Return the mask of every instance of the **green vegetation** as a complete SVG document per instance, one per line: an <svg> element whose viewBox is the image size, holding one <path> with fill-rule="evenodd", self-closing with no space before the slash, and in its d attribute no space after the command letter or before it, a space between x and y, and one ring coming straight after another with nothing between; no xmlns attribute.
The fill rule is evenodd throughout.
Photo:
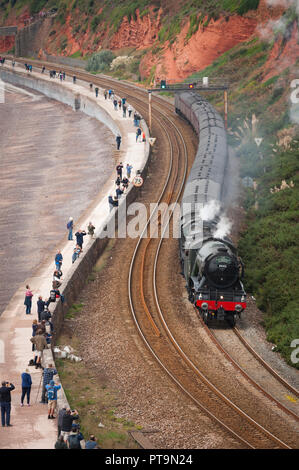
<svg viewBox="0 0 299 470"><path fill-rule="evenodd" d="M281 74L265 79L265 62L274 42L265 43L255 38L233 48L222 55L212 64L204 70L189 77L186 82L200 80L205 76L223 81L228 80L230 85L229 94L229 142L234 148L241 161L241 176L251 176L257 182L257 190L247 189L244 193L243 205L246 210L245 228L239 240L239 252L245 262L245 286L248 292L253 293L257 300L257 306L263 311L262 324L266 327L267 338L277 346L276 350L280 352L288 363L298 368L299 364L292 364L290 358L293 348L289 347L293 339L299 338L299 310L296 299L298 288L298 235L297 227L299 216L298 206L299 192L298 188L299 184L298 172L299 168L299 126L290 122L289 112L290 94L290 84L293 77L288 67ZM223 93L217 92L206 96L223 114ZM263 137L263 142L258 150L254 137ZM280 189L283 179L290 186L275 192L275 187ZM286 38L290 36L292 28L285 31Z"/></svg>
<svg viewBox="0 0 299 470"><path fill-rule="evenodd" d="M75 317L75 315L79 313L82 309L83 307L83 303L81 303L75 304L75 302L69 310L65 317L65 318L70 319L76 318Z"/></svg>
<svg viewBox="0 0 299 470"><path fill-rule="evenodd" d="M106 374L98 368L87 367L83 362L74 362L67 360L57 359L55 363L69 403L72 409L76 409L79 413L81 430L85 437L93 434L97 437L100 447L106 449L135 449L139 447L127 431L140 429L140 427L117 414L117 403L119 402L118 391L109 388L106 382ZM68 344L72 347L79 353L79 340L74 337L72 332L65 325L64 332L59 339L59 344L64 345ZM100 422L103 427L99 427Z"/></svg>
<svg viewBox="0 0 299 470"><path fill-rule="evenodd" d="M259 182L260 189L257 196L258 211L251 206L248 215L248 225L239 243L239 249L246 267L246 288L256 294L258 307L265 312L264 319L268 339L277 345L277 349L291 366L290 357L293 349L289 346L293 339L299 338L299 310L296 298L299 283L298 258L299 245L298 240L298 230L299 212L298 208L299 192L299 146L297 141L287 150L275 156L272 163L267 165L267 171L260 177ZM280 188L284 179L290 187L276 192L269 192L275 187ZM252 189L247 196L253 202L254 195ZM294 187L290 186L292 180ZM294 366L299 368L299 363Z"/></svg>
<svg viewBox="0 0 299 470"><path fill-rule="evenodd" d="M101 52L95 53L89 58L87 63L86 70L90 72L101 72L109 70L110 65L115 56L111 51L107 50L102 50Z"/></svg>

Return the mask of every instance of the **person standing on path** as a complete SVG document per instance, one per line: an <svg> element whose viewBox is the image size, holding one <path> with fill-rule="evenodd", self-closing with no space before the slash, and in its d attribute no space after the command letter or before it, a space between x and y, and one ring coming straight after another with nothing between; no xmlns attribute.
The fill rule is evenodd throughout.
<svg viewBox="0 0 299 470"><path fill-rule="evenodd" d="M76 235L77 244L81 249L82 250L83 241L83 237L87 234L86 233L83 229L83 232L80 228L80 231L79 229L77 233L76 231L75 237Z"/></svg>
<svg viewBox="0 0 299 470"><path fill-rule="evenodd" d="M60 250L58 250L57 255L56 253L55 260L56 270L58 270L59 271L61 267L62 263L63 257Z"/></svg>
<svg viewBox="0 0 299 470"><path fill-rule="evenodd" d="M62 437L63 440L63 437L59 435L61 435L62 424L63 416L64 416L66 412L66 408L64 406L63 408L59 410L58 414L58 418L57 422L58 426L58 438L61 437Z"/></svg>
<svg viewBox="0 0 299 470"><path fill-rule="evenodd" d="M40 314L41 316L41 313L44 309L45 305L45 301L43 301L42 296L39 296L38 299L37 303L37 307L38 321L41 321Z"/></svg>
<svg viewBox="0 0 299 470"><path fill-rule="evenodd" d="M138 141L140 134L141 136L141 130L139 126L138 129L136 131L136 143Z"/></svg>
<svg viewBox="0 0 299 470"><path fill-rule="evenodd" d="M95 87L95 93L96 97L98 97L99 89L98 87Z"/></svg>
<svg viewBox="0 0 299 470"><path fill-rule="evenodd" d="M117 148L118 151L120 148L121 140L121 136L118 134L116 138Z"/></svg>
<svg viewBox="0 0 299 470"><path fill-rule="evenodd" d="M0 397L1 417L1 421L2 427L8 426L8 427L13 425L10 424L11 404L11 393L15 388L13 384L5 381L2 382L2 386L0 389Z"/></svg>
<svg viewBox="0 0 299 470"><path fill-rule="evenodd" d="M36 348L35 354L37 357L36 365L35 368L41 368L41 362L43 351L43 350L47 348L47 342L45 337L42 333L42 330L38 329L35 336L33 336L30 340L31 342L35 344Z"/></svg>
<svg viewBox="0 0 299 470"><path fill-rule="evenodd" d="M123 165L121 161L116 167L117 174L120 178L120 180L122 179L122 175Z"/></svg>
<svg viewBox="0 0 299 470"><path fill-rule="evenodd" d="M62 418L61 434L63 437L65 442L67 442L67 439L71 431L72 427L73 421L79 419L79 415L77 411L78 410L72 410L68 408Z"/></svg>
<svg viewBox="0 0 299 470"><path fill-rule="evenodd" d="M72 232L73 230L73 219L74 218L70 217L68 222L67 224L67 228L69 231L68 236L68 240L73 240Z"/></svg>
<svg viewBox="0 0 299 470"><path fill-rule="evenodd" d="M27 368L21 375L22 382L21 386L22 386L21 405L22 408L25 405L23 404L25 396L27 395L27 406L30 406L30 395L32 383L31 375L29 373L29 369Z"/></svg>
<svg viewBox="0 0 299 470"><path fill-rule="evenodd" d="M51 380L50 382L46 387L48 399L48 419L55 419L55 418L54 414L57 406L57 393L60 388L61 390L61 386L57 383L55 384L54 380Z"/></svg>
<svg viewBox="0 0 299 470"><path fill-rule="evenodd" d="M34 319L32 325L32 337L36 336L36 332L38 328L38 323L36 319ZM33 342L32 347L32 352L36 351L35 350L35 345ZM40 319L39 317L39 321L41 321Z"/></svg>
<svg viewBox="0 0 299 470"><path fill-rule="evenodd" d="M127 177L129 180L131 176L131 171L133 167L133 166L128 163L127 163L126 167Z"/></svg>
<svg viewBox="0 0 299 470"><path fill-rule="evenodd" d="M46 397L46 387L53 379L54 375L58 374L57 373L57 370L55 369L51 363L50 363L47 368L44 369L43 374L43 380L42 395L40 403L42 403L44 404L48 402L48 400Z"/></svg>
<svg viewBox="0 0 299 470"><path fill-rule="evenodd" d="M92 222L89 222L88 229L88 233L91 237L92 238L93 238L95 229L95 226L93 226Z"/></svg>
<svg viewBox="0 0 299 470"><path fill-rule="evenodd" d="M132 108L129 104L128 109L129 119L131 117L132 109Z"/></svg>
<svg viewBox="0 0 299 470"><path fill-rule="evenodd" d="M31 290L29 285L26 285L26 290L27 288L25 295L24 305L26 306L26 314L31 314L32 300L33 294Z"/></svg>

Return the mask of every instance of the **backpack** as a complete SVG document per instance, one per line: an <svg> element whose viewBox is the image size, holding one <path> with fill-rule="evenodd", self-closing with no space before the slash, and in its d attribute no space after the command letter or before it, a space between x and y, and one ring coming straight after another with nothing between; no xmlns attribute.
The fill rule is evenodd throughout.
<svg viewBox="0 0 299 470"><path fill-rule="evenodd" d="M48 400L50 400L50 401L54 399L55 395L55 390L54 388L50 388L49 390L48 388L47 395Z"/></svg>
<svg viewBox="0 0 299 470"><path fill-rule="evenodd" d="M69 435L68 440L69 444L69 448L72 449L81 449L81 445L77 435Z"/></svg>
<svg viewBox="0 0 299 470"><path fill-rule="evenodd" d="M68 222L67 225L67 229L71 228L70 227L70 222Z"/></svg>

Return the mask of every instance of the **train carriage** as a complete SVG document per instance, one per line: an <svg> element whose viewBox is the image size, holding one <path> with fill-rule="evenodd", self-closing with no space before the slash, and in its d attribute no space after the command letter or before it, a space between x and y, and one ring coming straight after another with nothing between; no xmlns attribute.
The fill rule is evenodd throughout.
<svg viewBox="0 0 299 470"><path fill-rule="evenodd" d="M246 295L242 281L244 268L236 249L228 238L217 238L215 235L221 212L212 216L204 215L204 211L200 213L198 203L204 208L213 202L221 207L221 202L225 169L227 164L228 156L226 133L222 118L214 108L196 92L184 92L176 95L175 102L175 108L177 113L189 121L199 136L199 143L194 163L187 180L182 200L180 226L181 231L180 244L180 255L182 266L190 301L194 303L207 325L211 319L225 320L233 327L237 318L246 307Z"/></svg>

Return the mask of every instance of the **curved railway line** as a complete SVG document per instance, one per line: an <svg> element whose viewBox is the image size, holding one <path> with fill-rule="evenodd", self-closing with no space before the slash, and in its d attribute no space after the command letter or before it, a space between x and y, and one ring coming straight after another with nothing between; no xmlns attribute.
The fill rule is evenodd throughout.
<svg viewBox="0 0 299 470"><path fill-rule="evenodd" d="M292 435L292 429L283 430L275 435L231 401L219 388L215 386L184 351L175 339L168 324L159 300L159 289L157 285L157 267L160 254L165 244L162 237L155 238L153 234L148 238L139 237L131 260L128 283L129 300L133 318L141 337L148 349L158 362L161 367L176 384L198 407L221 427L224 433L229 433L240 447L259 448L291 448L296 446L296 439ZM164 139L168 142L165 159L169 160L169 166L166 171L165 182L157 201L156 206L143 230L143 234L147 233L149 221L157 214L157 207L162 202L173 204L179 201L189 167L192 163L182 134L172 118L163 111L168 110L173 114L173 107L165 102L161 105L161 101L154 96L152 101L156 135L159 129ZM90 82L105 88L113 86L117 95L124 94L128 100L143 116L147 117L147 107L144 103L146 92L132 85L133 94L128 93L128 86L124 85L113 79L95 77L85 72L80 72L71 67L62 66L66 73L76 74L77 78ZM228 359L235 364L250 383L260 391L293 419L298 420L298 416L293 412L280 403L243 371L228 354L222 350ZM298 392L277 375L274 379L278 380L294 394L298 397ZM41 61L29 61L33 64L55 67L54 65ZM260 363L269 371L270 367L261 358ZM241 341L240 334L236 329L235 333ZM210 337L216 337L206 328ZM26 59L17 59L18 62L24 63Z"/></svg>
<svg viewBox="0 0 299 470"><path fill-rule="evenodd" d="M214 330L209 328L198 314L201 323L206 332L216 346L234 366L251 384L261 392L284 412L288 414L296 420L299 424L299 416L295 412L288 408L272 395L268 392L255 380L248 374L232 356L228 351L228 347L223 345L222 341L217 338L217 329ZM298 391L287 382L258 355L241 334L235 326L234 328L230 328L223 330L229 339L231 335L235 335L253 357L256 358L260 365L268 371L274 379L284 386L285 391L289 391L297 397L299 396Z"/></svg>

